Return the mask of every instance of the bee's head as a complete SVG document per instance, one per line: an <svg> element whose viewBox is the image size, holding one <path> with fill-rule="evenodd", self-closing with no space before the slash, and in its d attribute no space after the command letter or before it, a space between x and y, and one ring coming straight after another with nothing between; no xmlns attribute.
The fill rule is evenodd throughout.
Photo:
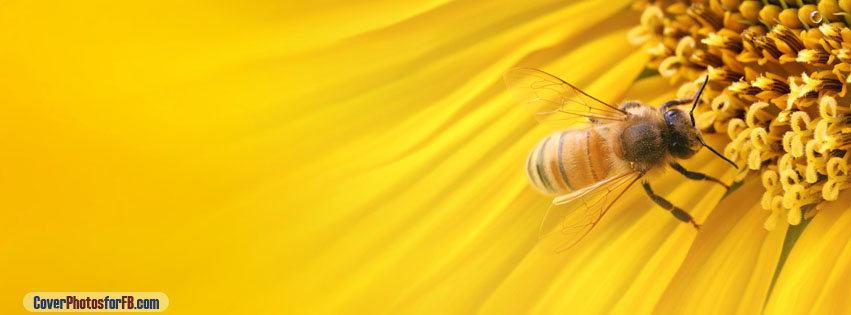
<svg viewBox="0 0 851 315"><path fill-rule="evenodd" d="M679 159L687 159L693 156L703 145L700 140L700 132L695 126L688 113L678 108L673 108L666 111L664 115L670 136L669 149L670 154Z"/></svg>
<svg viewBox="0 0 851 315"><path fill-rule="evenodd" d="M702 146L706 147L714 153L737 168L739 167L732 161L728 159L706 144L701 137L699 129L696 126L693 113L702 92L708 82L708 75L703 84L696 94L692 108L688 113L681 109L676 108L668 109L664 114L670 137L669 150L670 154L676 158L683 159L691 158Z"/></svg>

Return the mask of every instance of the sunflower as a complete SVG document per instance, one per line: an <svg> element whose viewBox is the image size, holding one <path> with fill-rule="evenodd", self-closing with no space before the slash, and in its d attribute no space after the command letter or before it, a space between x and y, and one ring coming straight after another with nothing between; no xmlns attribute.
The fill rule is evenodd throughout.
<svg viewBox="0 0 851 315"><path fill-rule="evenodd" d="M0 17L3 103L11 105L0 117L5 133L0 203L11 213L3 219L2 271L4 314L20 311L17 297L36 290L161 291L169 295L172 310L182 313L485 313L834 313L847 310L851 229L847 169L848 100L845 89L851 73L851 1L563 1L535 0L474 2L410 1L397 3L159 2L128 4L95 1L69 4L5 3ZM631 98L653 105L692 95L705 73L711 78L697 111L697 122L709 142L743 167L737 171L704 149L682 165L736 184L729 192L711 183L688 181L672 171L652 179L654 190L693 215L702 224L699 232L656 207L640 189L629 190L584 241L565 253L554 253L538 247L538 227L551 200L534 192L523 175L527 151L553 130L539 124L510 96L500 78L507 69L519 66L544 69L611 104Z"/></svg>
<svg viewBox="0 0 851 315"><path fill-rule="evenodd" d="M418 138L406 127L393 128L374 143L410 143L397 155L388 146L375 153L381 162L365 168L375 183L355 182L369 191L350 192L359 196L373 195L353 224L346 224L340 241L328 241L327 252L306 275L338 270L313 283L333 283L328 292L333 299L326 310L456 312L694 313L827 312L844 304L842 246L849 236L842 231L846 178L843 99L847 74L842 2L794 3L665 1L592 7L591 3L578 3L547 10L542 7L494 18L492 38L475 37L451 55L468 64L463 69L479 63L464 57L489 60L478 72L468 72L466 84L454 87L437 101L403 100L428 107L418 121L447 112ZM493 80L502 71L516 65L539 67L558 74L604 100L640 99L652 104L693 94L702 75L709 74L711 83L699 108L698 126L743 167L736 173L705 151L686 163L688 167L741 183L725 199L723 189L667 175L655 180L659 191L693 213L704 224L699 233L654 208L639 191L629 191L601 224L569 254L556 255L538 250L533 232L546 203L523 186L517 168L531 143L548 131L532 124ZM516 42L495 53L486 42ZM343 252L361 253L356 269ZM426 87L446 85L417 82ZM388 191L373 188L381 182Z"/></svg>
<svg viewBox="0 0 851 315"><path fill-rule="evenodd" d="M338 47L342 56L354 43L370 47L391 47L400 61L387 66L384 58L375 58L383 70L359 79L360 95L344 102L355 122L368 120L371 125L346 128L347 145L316 164L310 176L354 174L326 189L334 192L321 206L330 223L313 231L321 241L286 287L302 302L321 297L322 304L303 303L306 310L322 312L513 313L833 313L847 309L846 255L843 250L851 217L844 210L851 196L847 192L847 113L846 85L849 71L851 32L845 25L851 3L828 1L818 3L714 0L592 3L444 4L386 28L355 37ZM706 151L685 162L685 167L737 183L731 191L668 173L652 181L657 191L690 212L703 225L698 232L655 207L640 190L628 191L586 239L566 253L555 254L536 247L536 230L549 201L533 192L522 177L522 163L528 149L551 130L535 124L504 90L498 78L504 70L517 66L537 67L555 73L603 100L639 99L650 105L693 95L706 73L711 81L698 108L697 122L709 141L742 166L737 172ZM429 43L412 51L396 50L426 36ZM301 224L312 225L307 214Z"/></svg>

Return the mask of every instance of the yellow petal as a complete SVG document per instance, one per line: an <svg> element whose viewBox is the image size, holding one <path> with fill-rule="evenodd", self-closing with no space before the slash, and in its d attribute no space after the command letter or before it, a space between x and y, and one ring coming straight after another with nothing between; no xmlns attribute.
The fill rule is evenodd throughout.
<svg viewBox="0 0 851 315"><path fill-rule="evenodd" d="M765 231L762 224L771 212L762 210L759 201L762 187L759 178L751 177L746 179L745 183L720 203L709 217L699 233L686 258L667 288L654 312L665 314L685 313L694 314L753 314L761 312L782 248L786 231L785 226L779 226L772 232Z"/></svg>
<svg viewBox="0 0 851 315"><path fill-rule="evenodd" d="M631 88L624 97L624 99L631 100L637 100L645 104L652 106L659 106L666 101L676 98L676 90L672 88L668 81L660 76L652 76L634 82Z"/></svg>
<svg viewBox="0 0 851 315"><path fill-rule="evenodd" d="M846 313L850 306L848 297L851 278L851 249L848 245L851 238L851 211L848 211L848 206L851 201L851 194L842 193L837 201L823 203L823 208L811 221L795 244L781 271L765 310L765 314L829 314Z"/></svg>

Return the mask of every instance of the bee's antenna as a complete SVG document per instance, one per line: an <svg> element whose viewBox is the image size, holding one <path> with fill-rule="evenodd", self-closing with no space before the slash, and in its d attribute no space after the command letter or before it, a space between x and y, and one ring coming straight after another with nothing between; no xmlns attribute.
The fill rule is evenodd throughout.
<svg viewBox="0 0 851 315"><path fill-rule="evenodd" d="M695 108L704 89L708 82L708 75L706 75L704 82L701 87L696 94L694 102L689 114L692 122L693 128L696 124L695 119L694 120L693 112ZM731 164L738 170L738 167L733 161L727 158L718 152L713 148L707 145L701 137L697 137L700 143L707 148L712 152L723 159Z"/></svg>
<svg viewBox="0 0 851 315"><path fill-rule="evenodd" d="M712 152L731 164L737 169L738 169L738 166L731 160L727 158L721 154L711 147L706 144L702 138L698 137L697 136L698 141Z"/></svg>
<svg viewBox="0 0 851 315"><path fill-rule="evenodd" d="M704 89L708 82L708 75L705 75L705 80L703 84L697 93L692 107L689 113L692 122L693 128L695 125L695 120L693 114L694 109L695 109L701 95Z"/></svg>

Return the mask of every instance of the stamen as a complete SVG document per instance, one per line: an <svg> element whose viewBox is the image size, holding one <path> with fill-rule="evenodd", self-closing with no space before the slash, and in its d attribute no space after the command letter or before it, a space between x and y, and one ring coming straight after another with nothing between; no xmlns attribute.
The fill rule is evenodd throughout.
<svg viewBox="0 0 851 315"><path fill-rule="evenodd" d="M709 46L715 47L728 50L733 53L736 54L742 51L743 47L741 37L737 33L733 32L722 32L716 33L710 33L707 38L700 41Z"/></svg>
<svg viewBox="0 0 851 315"><path fill-rule="evenodd" d="M714 14L705 4L701 3L693 3L686 11L687 14L692 17L699 21L706 26L712 27L714 29L718 29L722 28L723 24L722 18Z"/></svg>
<svg viewBox="0 0 851 315"><path fill-rule="evenodd" d="M837 49L831 50L831 54L844 63L851 63L851 49L845 48L841 48Z"/></svg>
<svg viewBox="0 0 851 315"><path fill-rule="evenodd" d="M752 83L752 85L761 89L765 91L771 91L776 92L782 94L786 94L790 92L789 86L783 80L783 78L776 75L772 73L767 73L757 78Z"/></svg>
<svg viewBox="0 0 851 315"><path fill-rule="evenodd" d="M781 49L785 50L786 47L797 55L798 51L805 49L805 47L803 43L799 37L787 27L781 24L775 26L767 36L773 39L776 45Z"/></svg>
<svg viewBox="0 0 851 315"><path fill-rule="evenodd" d="M721 57L710 54L703 50L697 50L693 53L692 53L689 60L693 63L705 67L719 67L723 66L723 62Z"/></svg>
<svg viewBox="0 0 851 315"><path fill-rule="evenodd" d="M743 81L739 81L731 84L728 88L728 90L732 91L738 94L743 94L753 96L757 95L761 91L758 87L752 86L749 82Z"/></svg>
<svg viewBox="0 0 851 315"><path fill-rule="evenodd" d="M814 65L827 66L831 61L831 55L827 52L822 50L816 49L805 49L798 52L798 56L796 60L798 62L814 64Z"/></svg>
<svg viewBox="0 0 851 315"><path fill-rule="evenodd" d="M761 51L764 58L769 56L766 56L767 53L772 59L774 61L779 63L779 59L784 53L776 46L774 41L765 36L757 36L753 38L753 42L756 48ZM760 64L763 64L767 62L767 60L760 59Z"/></svg>
<svg viewBox="0 0 851 315"><path fill-rule="evenodd" d="M721 81L734 82L744 77L744 75L725 68L719 67L708 66L708 73L712 81Z"/></svg>

